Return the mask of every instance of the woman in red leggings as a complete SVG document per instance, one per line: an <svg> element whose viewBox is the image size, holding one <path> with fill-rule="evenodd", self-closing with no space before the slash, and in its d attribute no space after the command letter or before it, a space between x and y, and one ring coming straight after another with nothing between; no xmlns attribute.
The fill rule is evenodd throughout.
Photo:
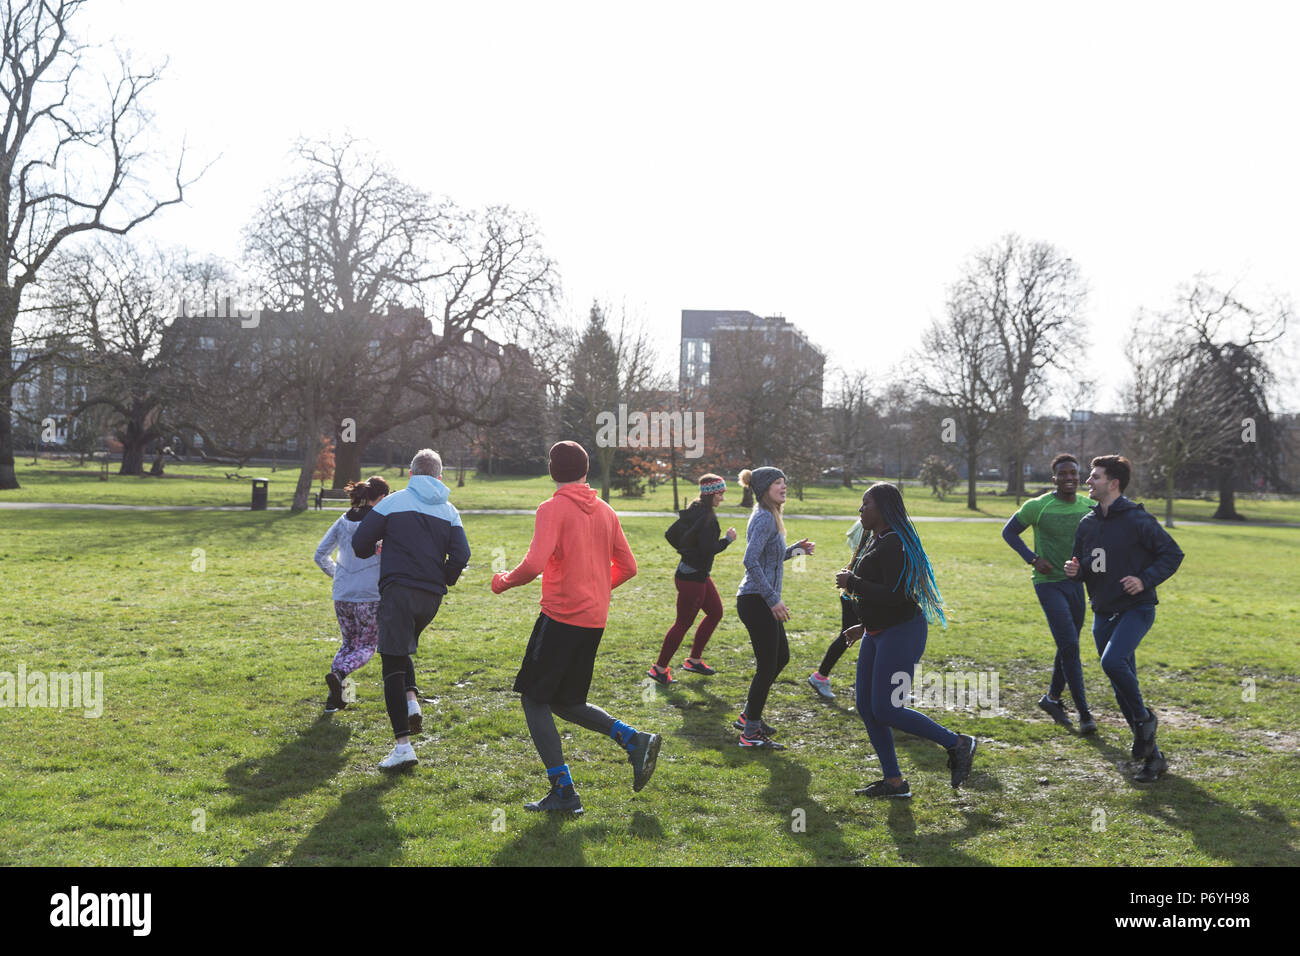
<svg viewBox="0 0 1300 956"><path fill-rule="evenodd" d="M684 671L707 675L716 673L702 659L703 650L722 616L723 608L710 574L714 558L738 536L733 526L723 536L714 511L724 497L726 485L721 477L710 473L699 478L699 495L682 514L688 525L681 539L681 559L674 578L677 594L677 619L666 634L658 660L650 669L649 676L663 685L674 682L669 664L700 610L704 611L704 618L696 632L690 653L682 667Z"/></svg>

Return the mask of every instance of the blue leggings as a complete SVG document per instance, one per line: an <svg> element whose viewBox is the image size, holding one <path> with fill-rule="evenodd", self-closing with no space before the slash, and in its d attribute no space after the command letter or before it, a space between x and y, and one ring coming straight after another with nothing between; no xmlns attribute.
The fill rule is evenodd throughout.
<svg viewBox="0 0 1300 956"><path fill-rule="evenodd" d="M938 724L927 716L905 706L905 699L911 691L915 667L925 649L928 628L924 615L920 614L908 621L886 629L875 636L864 635L860 645L856 683L856 705L877 755L886 778L901 777L891 727L930 740L950 749L958 743L958 735Z"/></svg>
<svg viewBox="0 0 1300 956"><path fill-rule="evenodd" d="M1135 650L1154 622L1155 606L1148 603L1108 617L1094 611L1093 634L1103 669L1111 681L1117 702L1130 728L1136 730L1136 725L1147 719L1147 710L1140 691L1136 670Z"/></svg>
<svg viewBox="0 0 1300 956"><path fill-rule="evenodd" d="M1081 714L1089 713L1084 684L1079 648L1080 634L1085 618L1084 585L1076 580L1035 584L1035 590L1057 648L1048 696L1059 701L1063 689L1068 685L1075 704Z"/></svg>

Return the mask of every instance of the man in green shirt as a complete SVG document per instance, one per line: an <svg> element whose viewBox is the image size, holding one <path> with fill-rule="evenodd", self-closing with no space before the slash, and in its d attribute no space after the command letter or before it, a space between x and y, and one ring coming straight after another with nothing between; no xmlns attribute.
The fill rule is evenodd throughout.
<svg viewBox="0 0 1300 956"><path fill-rule="evenodd" d="M1081 733L1090 734L1097 730L1088 708L1079 651L1079 641L1085 613L1084 589L1080 581L1068 579L1063 569L1071 555L1078 522L1091 508L1090 500L1078 498L1079 470L1077 459L1068 454L1059 454L1050 462L1055 491L1026 501L1004 526L1002 537L1033 569L1032 580L1057 648L1053 672L1048 691L1037 704L1065 728L1072 728L1072 723L1061 700L1062 691L1067 685L1079 711ZM1034 531L1034 550L1030 552L1021 539L1022 533L1031 526Z"/></svg>

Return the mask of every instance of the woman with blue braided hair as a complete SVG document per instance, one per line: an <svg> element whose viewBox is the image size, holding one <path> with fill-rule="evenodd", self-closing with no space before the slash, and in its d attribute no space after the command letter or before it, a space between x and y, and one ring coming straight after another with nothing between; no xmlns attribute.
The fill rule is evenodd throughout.
<svg viewBox="0 0 1300 956"><path fill-rule="evenodd" d="M849 638L862 638L857 666L856 705L881 764L884 779L854 792L861 796L910 798L909 784L901 775L892 734L894 728L938 743L948 751L952 786L957 789L969 774L976 745L974 737L954 733L923 714L903 706L911 688L915 668L925 649L929 621L937 621L946 627L942 597L936 585L931 565L903 503L901 492L891 483L876 483L864 493L859 514L863 528L872 536L851 571L840 571L835 582L857 598L855 605L860 623L844 632Z"/></svg>

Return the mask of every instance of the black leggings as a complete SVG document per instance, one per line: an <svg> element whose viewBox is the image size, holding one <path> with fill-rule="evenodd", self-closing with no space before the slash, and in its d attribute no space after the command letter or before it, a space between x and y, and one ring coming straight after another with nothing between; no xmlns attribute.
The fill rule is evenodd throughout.
<svg viewBox="0 0 1300 956"><path fill-rule="evenodd" d="M776 678L789 661L789 648L783 623L776 620L763 598L755 593L738 596L737 603L738 615L748 631L756 659L756 672L750 686L745 712L748 720L760 720L770 689Z"/></svg>
<svg viewBox="0 0 1300 956"><path fill-rule="evenodd" d="M384 695L386 708L395 737L409 736L407 697L407 690L417 691L413 661L410 655L399 655L381 654Z"/></svg>
<svg viewBox="0 0 1300 956"><path fill-rule="evenodd" d="M530 735L545 766L550 769L563 765L564 761L560 737L551 714L585 728L609 736L616 720L601 708L587 703L572 705L541 703L523 694L521 701Z"/></svg>
<svg viewBox="0 0 1300 956"><path fill-rule="evenodd" d="M842 615L841 631L829 646L818 671L824 677L828 677L832 669L845 652L854 642L847 641L844 636L844 631L860 623L853 602L840 599Z"/></svg>

